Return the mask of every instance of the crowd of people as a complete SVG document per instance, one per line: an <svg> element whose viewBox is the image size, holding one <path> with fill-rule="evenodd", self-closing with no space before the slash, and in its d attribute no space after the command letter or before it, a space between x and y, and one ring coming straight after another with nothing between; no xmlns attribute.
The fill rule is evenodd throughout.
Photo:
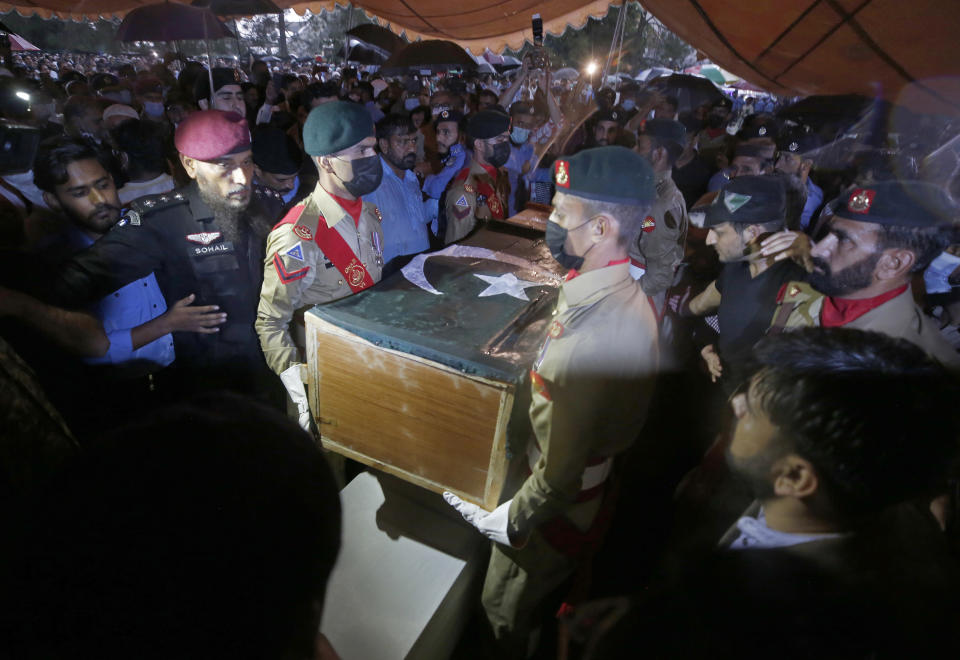
<svg viewBox="0 0 960 660"><path fill-rule="evenodd" d="M527 471L492 513L445 492L446 501L493 543L482 598L484 641L474 657L756 657L956 657L957 467L960 249L952 187L926 182L921 155L940 145L922 118L897 144L844 146L846 125L775 115L773 102L718 97L686 108L668 88L628 83L616 89L557 81L531 57L509 76L397 75L304 63L242 66L221 58L212 69L184 59L7 54L0 75L0 251L0 373L4 426L0 450L0 511L9 525L2 551L3 653L13 658L168 657L334 658L337 653L318 630L326 584L339 548L340 512L334 480L318 445L297 311L363 292L425 252L450 245L529 209L546 220L545 243L566 274L552 319L530 372L529 447L517 456Z"/></svg>

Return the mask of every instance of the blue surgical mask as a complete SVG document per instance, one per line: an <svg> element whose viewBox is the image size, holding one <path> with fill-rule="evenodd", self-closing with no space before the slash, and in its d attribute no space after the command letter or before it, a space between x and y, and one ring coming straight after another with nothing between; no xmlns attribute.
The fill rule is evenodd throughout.
<svg viewBox="0 0 960 660"><path fill-rule="evenodd" d="M960 286L960 284L951 284L948 278L960 264L960 257L954 255L947 252L943 252L933 260L924 273L924 282L927 293L934 294L949 293L953 287Z"/></svg>
<svg viewBox="0 0 960 660"><path fill-rule="evenodd" d="M625 99L622 104L623 109L627 111L634 109L636 105L634 99Z"/></svg>
<svg viewBox="0 0 960 660"><path fill-rule="evenodd" d="M420 106L419 98L415 97L405 99L404 104L405 109L409 112Z"/></svg>
<svg viewBox="0 0 960 660"><path fill-rule="evenodd" d="M145 114L151 117L160 118L164 116L164 107L163 103L159 102L145 101L143 104Z"/></svg>
<svg viewBox="0 0 960 660"><path fill-rule="evenodd" d="M517 145L526 143L530 136L531 131L528 129L515 126L511 129L511 140Z"/></svg>

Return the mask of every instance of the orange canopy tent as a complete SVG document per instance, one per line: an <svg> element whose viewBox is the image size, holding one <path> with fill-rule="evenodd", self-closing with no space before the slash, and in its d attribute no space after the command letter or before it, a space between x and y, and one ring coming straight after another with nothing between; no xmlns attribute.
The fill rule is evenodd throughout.
<svg viewBox="0 0 960 660"><path fill-rule="evenodd" d="M960 30L960 14L955 0L694 0L643 0L642 4L675 33L708 56L716 64L763 89L785 95L861 93L870 96L882 96L934 112L960 113L960 66L955 42ZM480 54L486 47L496 53L506 47L517 48L531 38L530 14L540 12L547 33L560 34L569 26L580 27L591 16L603 16L611 3L593 0L457 0L359 0L353 3L389 24L389 28L412 39L448 39ZM64 17L122 16L126 11L156 0L0 0L0 10L16 9L24 14L58 15ZM335 0L275 0L279 7L316 11L334 8Z"/></svg>

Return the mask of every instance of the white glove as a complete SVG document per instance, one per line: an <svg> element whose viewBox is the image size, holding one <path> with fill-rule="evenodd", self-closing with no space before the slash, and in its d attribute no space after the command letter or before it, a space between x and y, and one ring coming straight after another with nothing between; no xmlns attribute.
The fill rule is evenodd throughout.
<svg viewBox="0 0 960 660"><path fill-rule="evenodd" d="M295 364L280 374L280 378L291 398L298 410L298 417L299 425L306 431L310 431L310 418L311 418L307 396L301 374L301 370L302 364Z"/></svg>
<svg viewBox="0 0 960 660"><path fill-rule="evenodd" d="M496 508L493 512L489 512L476 505L466 502L452 493L444 491L443 496L446 502L458 510L458 511L466 521L474 526L485 536L498 543L508 546L512 545L508 535L508 526L509 510L512 499L505 502Z"/></svg>

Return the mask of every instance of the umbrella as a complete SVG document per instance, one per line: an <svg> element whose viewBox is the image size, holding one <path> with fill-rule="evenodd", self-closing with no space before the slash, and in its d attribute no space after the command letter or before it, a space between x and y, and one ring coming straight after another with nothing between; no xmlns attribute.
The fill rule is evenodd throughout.
<svg viewBox="0 0 960 660"><path fill-rule="evenodd" d="M707 78L684 74L673 74L657 78L649 83L648 88L656 90L663 94L675 96L678 101L680 111L687 111L694 110L705 103L711 103L724 100L726 98L720 90Z"/></svg>
<svg viewBox="0 0 960 660"><path fill-rule="evenodd" d="M164 2L158 4L142 6L129 12L120 25L117 32L117 39L121 41L165 41L231 38L235 37L211 10L175 3Z"/></svg>
<svg viewBox="0 0 960 660"><path fill-rule="evenodd" d="M380 50L360 43L357 43L345 51L345 47L341 47L337 54L337 57L346 61L367 65L373 65L382 64L387 58Z"/></svg>
<svg viewBox="0 0 960 660"><path fill-rule="evenodd" d="M673 70L663 67L653 67L639 72L635 79L639 82L645 82L664 76L668 76L672 74Z"/></svg>
<svg viewBox="0 0 960 660"><path fill-rule="evenodd" d="M553 74L553 78L557 80L575 80L580 77L580 72L576 69L569 67L558 69Z"/></svg>
<svg viewBox="0 0 960 660"><path fill-rule="evenodd" d="M699 75L708 79L718 85L725 85L729 82L737 80L733 77L727 78L719 67L702 67L699 72Z"/></svg>
<svg viewBox="0 0 960 660"><path fill-rule="evenodd" d="M235 36L209 9L194 7L177 3L164 2L158 4L139 7L129 12L122 21L117 31L117 40L122 41L148 41L209 40ZM214 88L212 76L212 59L207 46L208 74L211 93Z"/></svg>
<svg viewBox="0 0 960 660"><path fill-rule="evenodd" d="M10 33L9 38L11 51L39 51L40 49L22 37L18 35Z"/></svg>
<svg viewBox="0 0 960 660"><path fill-rule="evenodd" d="M517 58L510 56L501 56L501 63L492 63L494 67L498 72L502 72L518 68L522 65L522 62Z"/></svg>
<svg viewBox="0 0 960 660"><path fill-rule="evenodd" d="M222 16L249 16L261 14L274 14L283 11L271 0L195 0L191 4L195 7L207 8L217 15Z"/></svg>
<svg viewBox="0 0 960 660"><path fill-rule="evenodd" d="M381 67L381 72L388 75L404 73L410 71L418 72L427 71L433 73L458 69L474 71L477 67L477 63L466 50L453 42L441 40L428 40L410 44L401 50L393 54Z"/></svg>
<svg viewBox="0 0 960 660"><path fill-rule="evenodd" d="M404 48L407 44L404 40L389 30L373 23L358 25L345 33L350 39L351 47L356 42L377 50L381 51L385 60L392 54Z"/></svg>

